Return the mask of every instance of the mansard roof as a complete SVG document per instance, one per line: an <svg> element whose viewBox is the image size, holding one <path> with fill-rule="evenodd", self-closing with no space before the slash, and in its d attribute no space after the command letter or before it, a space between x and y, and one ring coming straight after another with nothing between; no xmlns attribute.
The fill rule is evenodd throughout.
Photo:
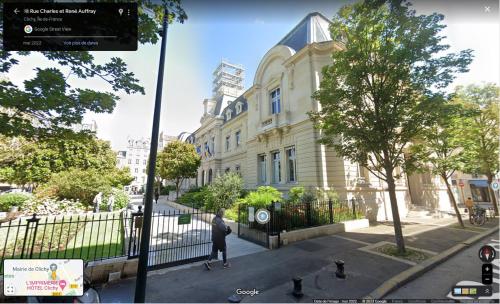
<svg viewBox="0 0 500 304"><path fill-rule="evenodd" d="M247 112L248 106L247 101L243 95L242 95L236 99L229 104L221 113L224 123L228 122L226 115L225 115L227 110L229 110L232 112L230 120L234 119L240 115L242 115L246 110ZM242 103L242 111L239 113L236 112L236 106L238 103Z"/></svg>
<svg viewBox="0 0 500 304"><path fill-rule="evenodd" d="M296 25L277 45L285 45L293 49L297 52L309 44L317 42L332 41L330 34L329 28L331 21L319 12L314 12L309 14Z"/></svg>

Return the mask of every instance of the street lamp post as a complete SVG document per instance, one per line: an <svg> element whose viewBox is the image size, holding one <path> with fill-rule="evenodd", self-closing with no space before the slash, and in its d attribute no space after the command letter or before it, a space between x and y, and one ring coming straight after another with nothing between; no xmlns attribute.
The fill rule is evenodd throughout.
<svg viewBox="0 0 500 304"><path fill-rule="evenodd" d="M144 303L145 299L148 261L148 256L150 240L152 209L156 162L158 143L160 118L162 94L163 79L167 37L168 23L168 9L165 4L164 9L163 25L161 32L161 48L156 92L152 131L148 169L145 203L144 204L143 227L141 237L140 249L137 274L134 302L139 303Z"/></svg>

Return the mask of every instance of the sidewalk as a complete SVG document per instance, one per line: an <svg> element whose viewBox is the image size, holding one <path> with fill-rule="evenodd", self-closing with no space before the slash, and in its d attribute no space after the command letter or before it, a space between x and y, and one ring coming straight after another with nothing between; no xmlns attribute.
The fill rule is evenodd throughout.
<svg viewBox="0 0 500 304"><path fill-rule="evenodd" d="M298 302L291 294L293 286L291 279L297 275L303 278L303 291L305 295L299 302L310 302L314 299L329 298L362 298L389 279L403 271L409 269L412 265L377 254L359 249L381 241L394 242L393 227L388 224L381 224L352 232L317 238L292 244L276 250L260 252L231 259L232 267L228 269L222 269L222 265L217 264L212 271L206 271L202 265L198 263L193 267L170 271L163 270L150 273L147 284L147 302L227 302L228 297L236 293L237 289L251 290L255 289L259 291L258 295L244 297L242 302ZM498 224L498 220L488 222L486 228L479 231L461 230L450 227L442 227L442 225L453 224L456 218L423 223L404 223L403 229L407 246L415 247L437 253L441 252ZM105 285L101 293L103 302L132 302L136 279L129 279ZM339 280L334 276L336 259L341 259L345 261L346 280Z"/></svg>

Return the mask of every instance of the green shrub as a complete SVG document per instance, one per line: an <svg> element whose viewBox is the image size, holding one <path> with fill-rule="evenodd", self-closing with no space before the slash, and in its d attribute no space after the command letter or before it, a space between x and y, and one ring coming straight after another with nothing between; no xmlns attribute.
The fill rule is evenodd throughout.
<svg viewBox="0 0 500 304"><path fill-rule="evenodd" d="M167 185L163 187L161 187L160 194L161 195L169 195L170 191L175 191L176 189L174 185Z"/></svg>
<svg viewBox="0 0 500 304"><path fill-rule="evenodd" d="M124 190L118 189L114 189L115 199L114 211L115 210L125 209L130 201L130 199L128 195Z"/></svg>
<svg viewBox="0 0 500 304"><path fill-rule="evenodd" d="M229 172L217 177L207 188L209 195L205 203L205 207L210 210L217 210L221 208L229 209L241 195L241 191L243 187L243 181L240 175L234 172Z"/></svg>
<svg viewBox="0 0 500 304"><path fill-rule="evenodd" d="M336 190L332 187L331 186L329 190L325 190L321 188L318 191L318 198L322 200L327 200L338 201L339 197L338 192L337 194Z"/></svg>
<svg viewBox="0 0 500 304"><path fill-rule="evenodd" d="M114 200L113 210L120 210L126 208L128 204L130 201L130 199L127 193L121 189L113 188L111 191L103 193L103 198L100 206L100 210L103 211L107 211L108 209L108 201L111 194L112 193L113 193L115 201Z"/></svg>
<svg viewBox="0 0 500 304"><path fill-rule="evenodd" d="M84 204L91 205L96 194L100 192L107 193L111 192L111 185L108 176L97 170L91 169L86 170L76 169L71 169L71 170L58 173L53 175L47 183L39 187L36 192L37 197L41 198L54 197L61 199L78 200Z"/></svg>
<svg viewBox="0 0 500 304"><path fill-rule="evenodd" d="M300 186L295 186L297 187L292 187L289 191L289 195L288 202L293 203L297 203L301 202L302 197L305 192L305 191L304 187Z"/></svg>
<svg viewBox="0 0 500 304"><path fill-rule="evenodd" d="M237 220L238 222L238 210L237 205L235 205L229 209L226 210L224 216L225 218L230 219L236 222Z"/></svg>
<svg viewBox="0 0 500 304"><path fill-rule="evenodd" d="M270 186L261 186L255 191L250 192L246 197L241 200L240 202L256 208L265 208L273 202L277 202L282 200L282 193L275 188Z"/></svg>
<svg viewBox="0 0 500 304"><path fill-rule="evenodd" d="M5 211L5 212L9 211L12 207L19 207L21 208L26 201L30 199L30 196L25 194L19 193L8 193L6 194L1 194L0 197L0 211Z"/></svg>
<svg viewBox="0 0 500 304"><path fill-rule="evenodd" d="M314 192L310 191L305 191L307 192L304 192L301 198L301 203L311 203L317 200L316 194Z"/></svg>
<svg viewBox="0 0 500 304"><path fill-rule="evenodd" d="M183 205L194 208L199 209L205 206L205 205L208 200L209 193L208 192L207 187L201 187L199 188L193 188L189 190L182 195L177 199L177 202Z"/></svg>

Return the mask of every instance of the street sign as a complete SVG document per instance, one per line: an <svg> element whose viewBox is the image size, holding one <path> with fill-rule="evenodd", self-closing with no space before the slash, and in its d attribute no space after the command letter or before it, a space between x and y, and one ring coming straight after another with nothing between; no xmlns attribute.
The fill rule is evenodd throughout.
<svg viewBox="0 0 500 304"><path fill-rule="evenodd" d="M255 214L254 207L250 206L248 208L248 221L250 222L254 222L255 220Z"/></svg>
<svg viewBox="0 0 500 304"><path fill-rule="evenodd" d="M135 219L135 228L140 229L144 228L143 227L143 216L137 216Z"/></svg>
<svg viewBox="0 0 500 304"><path fill-rule="evenodd" d="M500 188L500 186L499 182L495 181L491 183L491 188L496 191L497 190Z"/></svg>
<svg viewBox="0 0 500 304"><path fill-rule="evenodd" d="M180 214L178 218L178 225L190 224L191 222L191 214Z"/></svg>
<svg viewBox="0 0 500 304"><path fill-rule="evenodd" d="M459 182L459 186L463 188L465 184L464 184L463 180L460 180Z"/></svg>

